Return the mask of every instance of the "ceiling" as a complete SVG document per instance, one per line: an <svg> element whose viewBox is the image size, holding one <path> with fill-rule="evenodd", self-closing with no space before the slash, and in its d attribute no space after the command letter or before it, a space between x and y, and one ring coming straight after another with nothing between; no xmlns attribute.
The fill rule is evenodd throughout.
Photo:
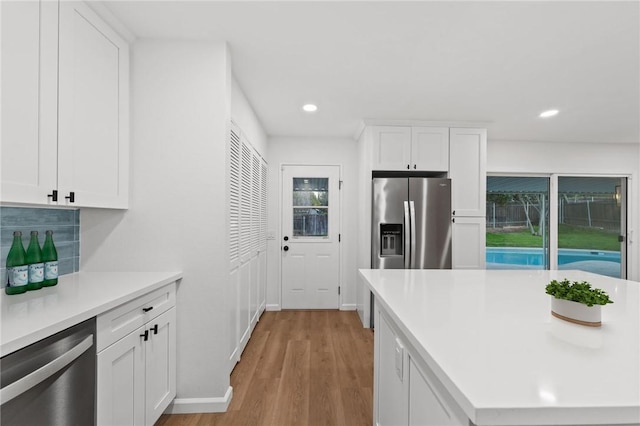
<svg viewBox="0 0 640 426"><path fill-rule="evenodd" d="M231 52L233 73L269 136L353 137L363 119L473 122L488 127L490 140L640 143L640 3L636 1L619 2L603 1L507 2L485 1L458 2L414 1L283 1L230 1L127 1L103 2L112 13L138 38L227 40ZM301 105L310 102L318 104L317 113L303 113ZM542 119L537 116L546 109L561 110L554 118Z"/></svg>

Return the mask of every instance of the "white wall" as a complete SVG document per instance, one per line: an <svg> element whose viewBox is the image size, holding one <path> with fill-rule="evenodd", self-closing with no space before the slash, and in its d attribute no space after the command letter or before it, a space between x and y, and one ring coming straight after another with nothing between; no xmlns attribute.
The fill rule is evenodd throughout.
<svg viewBox="0 0 640 426"><path fill-rule="evenodd" d="M628 229L633 232L633 241L629 246L628 258L630 259L628 267L628 278L640 281L640 144L621 144L567 143L504 141L489 140L487 151L487 173L523 173L615 175L629 176L629 212Z"/></svg>
<svg viewBox="0 0 640 426"><path fill-rule="evenodd" d="M231 112L231 118L240 128L250 143L262 157L266 159L267 145L267 136L263 129L262 125L235 78L232 78L232 85Z"/></svg>
<svg viewBox="0 0 640 426"><path fill-rule="evenodd" d="M342 255L341 274L342 301L340 309L355 309L355 298L357 233L358 163L356 141L351 139L323 138L280 137L268 139L267 156L269 160L268 213L268 231L273 232L275 239L268 241L267 309L273 310L281 308L280 277L281 245L282 234L281 233L280 212L281 164L302 164L341 165L343 185L342 194L342 221L341 226L342 240L341 251Z"/></svg>
<svg viewBox="0 0 640 426"><path fill-rule="evenodd" d="M204 398L192 407L197 411L206 411L216 407L224 409L224 397L230 386L226 362L228 354L229 330L219 324L227 324L229 312L226 290L228 265L226 193L226 141L230 117L231 75L227 45L222 42L181 42L142 40L132 45L131 80L131 158L130 207L128 211L86 210L81 211L81 269L87 271L113 270L134 271L158 270L165 271L180 270L185 274L177 293L177 397L189 404L190 398Z"/></svg>

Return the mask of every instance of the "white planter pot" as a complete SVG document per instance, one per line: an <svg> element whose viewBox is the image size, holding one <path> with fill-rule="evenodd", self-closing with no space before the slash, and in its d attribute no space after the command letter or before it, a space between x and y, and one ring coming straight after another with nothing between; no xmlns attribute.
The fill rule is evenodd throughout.
<svg viewBox="0 0 640 426"><path fill-rule="evenodd" d="M553 316L571 322L583 325L596 327L601 326L601 305L593 305L592 307L576 302L556 298L551 295L551 312Z"/></svg>

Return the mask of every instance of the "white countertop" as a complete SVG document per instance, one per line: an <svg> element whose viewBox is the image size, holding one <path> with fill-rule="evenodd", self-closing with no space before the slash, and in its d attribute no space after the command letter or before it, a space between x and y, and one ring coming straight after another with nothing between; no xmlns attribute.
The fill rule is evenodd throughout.
<svg viewBox="0 0 640 426"><path fill-rule="evenodd" d="M611 278L579 271L433 270L360 270L378 303L388 313L471 420L478 425L559 424L640 424L640 283ZM545 286L551 279L585 280L607 292L614 303L602 307L602 327L588 327L570 323L550 316L550 295L545 294Z"/></svg>
<svg viewBox="0 0 640 426"><path fill-rule="evenodd" d="M4 356L55 333L109 310L119 305L177 280L183 276L181 272L81 272L62 276L57 285L18 295L6 295L3 290L0 296L1 329L0 338L0 356Z"/></svg>

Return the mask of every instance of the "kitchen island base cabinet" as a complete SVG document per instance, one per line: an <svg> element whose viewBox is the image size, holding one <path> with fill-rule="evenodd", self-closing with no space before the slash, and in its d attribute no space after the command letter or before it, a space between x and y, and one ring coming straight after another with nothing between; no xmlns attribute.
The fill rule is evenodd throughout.
<svg viewBox="0 0 640 426"><path fill-rule="evenodd" d="M101 342L107 341L98 334L97 379L97 425L153 425L175 397L176 393L176 324L175 287L171 285L132 301L98 317L98 330L104 330L103 334L111 333L104 327L100 327L100 323L111 324L117 323L123 325L131 321L139 321L138 310L149 316L144 324L121 338L115 332L106 336L117 340L100 351Z"/></svg>
<svg viewBox="0 0 640 426"><path fill-rule="evenodd" d="M422 425L427 426L467 426L471 424L462 410L426 366L413 354L414 352L403 337L379 309L375 314L376 333L374 339L374 423L378 426Z"/></svg>

